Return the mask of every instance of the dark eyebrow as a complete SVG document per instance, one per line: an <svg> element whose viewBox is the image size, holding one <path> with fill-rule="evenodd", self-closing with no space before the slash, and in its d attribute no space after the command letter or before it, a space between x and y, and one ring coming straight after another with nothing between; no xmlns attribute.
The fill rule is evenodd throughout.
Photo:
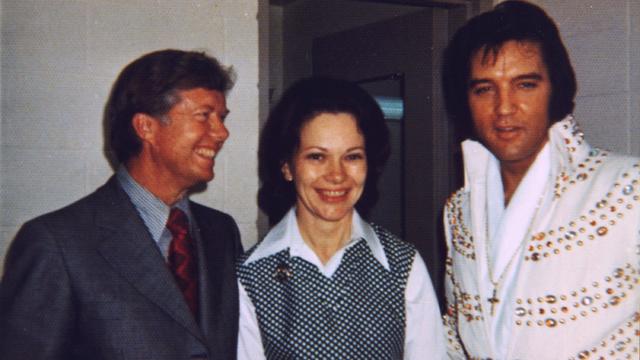
<svg viewBox="0 0 640 360"><path fill-rule="evenodd" d="M492 82L488 79L484 79L483 78L479 79L473 79L469 81L468 88L472 88L476 86L477 85L485 83L489 83Z"/></svg>
<svg viewBox="0 0 640 360"><path fill-rule="evenodd" d="M325 152L329 151L325 148L320 146L312 145L302 149L300 150L304 151L308 151L313 150L318 151Z"/></svg>
<svg viewBox="0 0 640 360"><path fill-rule="evenodd" d="M349 152L359 150L365 151L365 149L364 145L362 146L357 146L347 149L346 153L347 152Z"/></svg>
<svg viewBox="0 0 640 360"><path fill-rule="evenodd" d="M539 81L543 80L543 76L540 74L536 72L532 72L534 73L529 73L520 75L515 78L515 80L535 80Z"/></svg>
<svg viewBox="0 0 640 360"><path fill-rule="evenodd" d="M531 73L528 73L520 75L514 78L515 81L528 80L543 81L543 77L540 73L534 72ZM486 78L480 78L478 79L472 79L469 81L468 88L472 88L478 85L486 83L491 83L492 81L490 79Z"/></svg>
<svg viewBox="0 0 640 360"><path fill-rule="evenodd" d="M216 107L209 105L203 105L203 109L204 108L209 112L214 112L218 111L216 108ZM219 116L225 117L229 115L230 111L229 109L225 109L225 111L224 112L220 112Z"/></svg>

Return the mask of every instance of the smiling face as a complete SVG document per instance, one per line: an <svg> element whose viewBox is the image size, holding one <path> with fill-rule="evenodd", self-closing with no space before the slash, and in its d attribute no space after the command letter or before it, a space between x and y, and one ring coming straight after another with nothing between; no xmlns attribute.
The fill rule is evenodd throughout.
<svg viewBox="0 0 640 360"><path fill-rule="evenodd" d="M551 93L551 84L546 66L543 60L539 45L531 42L520 42L512 40L504 43L496 56L490 53L484 58L482 48L471 58L471 73L468 94L468 101L476 133L485 146L500 160L502 166L512 166L527 170L548 139L549 115L549 105Z"/></svg>
<svg viewBox="0 0 640 360"><path fill-rule="evenodd" d="M301 129L299 147L290 162L283 165L282 170L285 179L293 181L296 189L297 197L296 204L298 217L314 221L339 222L350 222L354 207L363 192L367 171L367 164L364 138L357 126L356 120L349 113L321 113L306 123Z"/></svg>
<svg viewBox="0 0 640 360"><path fill-rule="evenodd" d="M184 192L195 184L212 180L214 176L215 157L230 134L223 123L228 112L224 95L219 91L200 88L178 91L180 101L175 104L161 120L157 120L152 123L153 130L147 139L149 153L154 175L159 182L175 191Z"/></svg>

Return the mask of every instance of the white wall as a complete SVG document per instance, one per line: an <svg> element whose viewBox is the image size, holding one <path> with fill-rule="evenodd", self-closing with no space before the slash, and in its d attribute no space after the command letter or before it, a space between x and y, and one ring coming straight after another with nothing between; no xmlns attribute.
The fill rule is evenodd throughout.
<svg viewBox="0 0 640 360"><path fill-rule="evenodd" d="M0 5L0 99L0 260L19 225L30 218L65 205L89 193L107 179L111 171L102 153L102 112L109 90L119 71L130 61L148 51L170 47L205 50L225 64L233 65L239 75L237 84L230 94L228 104L232 112L228 124L232 134L217 162L217 176L206 192L195 197L198 201L231 213L239 222L245 245L253 244L257 238L258 213L255 196L258 187L256 155L259 121L266 112L268 61L268 0L1 0ZM546 9L559 25L575 66L579 83L578 103L576 113L591 143L624 152L640 155L640 25L640 2L635 0L533 0ZM276 82L277 91L283 84Z"/></svg>
<svg viewBox="0 0 640 360"><path fill-rule="evenodd" d="M245 245L255 242L257 234L257 208L255 198L258 186L256 153L260 112L265 93L259 90L259 42L259 4L263 9L260 18L264 17L264 5L267 0L28 0L3 0L1 4L1 92L2 96L0 138L0 264L6 247L21 224L32 217L61 207L91 192L108 178L112 172L103 154L102 112L111 86L120 70L132 60L149 51L166 48L194 49L203 50L236 69L238 80L228 99L228 107L232 111L227 123L231 134L216 164L216 177L205 192L194 197L197 201L233 214L239 224Z"/></svg>
<svg viewBox="0 0 640 360"><path fill-rule="evenodd" d="M543 7L559 26L562 38L569 51L578 81L578 91L575 114L577 119L587 136L587 141L594 145L623 153L640 155L640 0L533 0L533 2Z"/></svg>

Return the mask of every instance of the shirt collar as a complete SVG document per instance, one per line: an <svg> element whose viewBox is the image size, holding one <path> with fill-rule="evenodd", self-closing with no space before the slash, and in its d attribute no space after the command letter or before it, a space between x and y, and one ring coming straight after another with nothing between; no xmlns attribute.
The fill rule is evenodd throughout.
<svg viewBox="0 0 640 360"><path fill-rule="evenodd" d="M120 166L116 172L116 176L122 188L127 194L149 231L153 239L157 242L160 238L166 226L170 211L170 207L133 179L124 166ZM193 224L188 198L185 196L173 205L184 211L191 224Z"/></svg>
<svg viewBox="0 0 640 360"><path fill-rule="evenodd" d="M587 157L597 155L599 150L589 145L584 138L584 134L577 122L571 114L562 120L558 122L551 127L549 137L554 150L552 153L552 168L556 173L565 172L571 176L580 170L579 165L586 160Z"/></svg>
<svg viewBox="0 0 640 360"><path fill-rule="evenodd" d="M310 248L305 243L300 233L295 213L295 206L289 210L289 211L278 224L273 227L266 236L256 247L252 254L244 263L248 264L274 254L286 249L290 250L290 256L296 256L301 257L308 261L310 260L309 255ZM352 228L351 239L344 249L354 245L361 239L365 242L372 252L374 257L385 269L389 270L389 265L381 243L372 226L363 220L355 210L352 217Z"/></svg>
<svg viewBox="0 0 640 360"><path fill-rule="evenodd" d="M578 165L595 150L584 140L584 135L572 115L568 115L566 118L553 124L548 130L549 138L549 144L551 151L551 164L552 178L562 172L566 172L571 175L578 170ZM465 183L465 190L469 191L473 183L485 187L486 172L488 162L497 161L491 152L479 142L472 140L465 140L462 144L463 155L464 159Z"/></svg>

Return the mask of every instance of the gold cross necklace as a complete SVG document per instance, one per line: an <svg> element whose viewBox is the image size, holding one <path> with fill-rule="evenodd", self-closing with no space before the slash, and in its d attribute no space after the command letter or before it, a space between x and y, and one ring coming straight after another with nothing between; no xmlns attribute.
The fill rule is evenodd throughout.
<svg viewBox="0 0 640 360"><path fill-rule="evenodd" d="M491 316L494 316L495 307L500 301L497 295L499 288L499 286L515 258L520 254L522 248L526 242L532 229L534 222L537 217L543 199L546 193L547 188L550 179L548 178L542 193L541 194L538 199L537 204L527 230L517 249L514 252L497 280L495 280L492 271L490 256L489 239L490 239L489 230L488 196L485 200L485 257L487 265L487 269L490 281L493 286L492 296L486 300L491 304Z"/></svg>

